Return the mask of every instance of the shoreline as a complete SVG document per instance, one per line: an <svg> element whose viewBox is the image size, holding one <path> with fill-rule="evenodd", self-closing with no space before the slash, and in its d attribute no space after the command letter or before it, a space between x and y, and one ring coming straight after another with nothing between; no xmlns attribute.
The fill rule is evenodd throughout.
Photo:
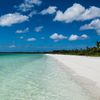
<svg viewBox="0 0 100 100"><path fill-rule="evenodd" d="M100 100L100 66L99 68L100 64L100 57L96 57L80 56L69 55L49 54L45 54L48 56L53 57L51 58L55 59L64 65L64 69L65 71L70 73L73 78L76 81L84 88L89 91L90 94L93 95L94 98L95 96L96 100Z"/></svg>

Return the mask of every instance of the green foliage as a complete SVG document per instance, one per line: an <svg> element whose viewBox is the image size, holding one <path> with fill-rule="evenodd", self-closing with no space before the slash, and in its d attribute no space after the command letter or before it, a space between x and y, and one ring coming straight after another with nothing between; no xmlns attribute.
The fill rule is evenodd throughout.
<svg viewBox="0 0 100 100"><path fill-rule="evenodd" d="M100 42L97 42L96 45L96 47L90 47L92 48L87 47L86 49L82 49L68 50L57 50L52 52L52 53L56 54L54 53L61 54L67 54L71 55L69 54L74 55L80 55L93 56L100 56Z"/></svg>
<svg viewBox="0 0 100 100"><path fill-rule="evenodd" d="M97 41L96 46L97 44L97 48L100 48L100 42Z"/></svg>

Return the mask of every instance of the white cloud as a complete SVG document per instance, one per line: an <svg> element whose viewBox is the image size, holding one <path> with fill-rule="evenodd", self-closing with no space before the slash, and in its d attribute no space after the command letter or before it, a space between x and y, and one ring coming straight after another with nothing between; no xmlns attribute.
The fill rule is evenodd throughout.
<svg viewBox="0 0 100 100"><path fill-rule="evenodd" d="M36 38L28 38L27 41L31 42L32 41L36 41Z"/></svg>
<svg viewBox="0 0 100 100"><path fill-rule="evenodd" d="M80 39L87 39L88 37L88 35L84 34L80 36Z"/></svg>
<svg viewBox="0 0 100 100"><path fill-rule="evenodd" d="M35 9L34 11L30 12L28 16L31 17L34 15L38 14L38 13Z"/></svg>
<svg viewBox="0 0 100 100"><path fill-rule="evenodd" d="M62 21L67 22L65 23L71 22L77 19L77 16L78 18L80 14L81 15L85 10L85 8L79 4L75 3L74 5L73 3L73 6L69 8L63 13L62 11L58 11L54 20L57 21Z"/></svg>
<svg viewBox="0 0 100 100"><path fill-rule="evenodd" d="M91 29L96 30L96 31L100 36L100 19L96 19L92 21L90 22L92 23L86 24L80 27L80 30L86 30Z"/></svg>
<svg viewBox="0 0 100 100"><path fill-rule="evenodd" d="M43 15L50 14L54 14L56 12L57 8L56 6L49 6L48 8L41 11L40 13Z"/></svg>
<svg viewBox="0 0 100 100"><path fill-rule="evenodd" d="M92 19L99 17L100 17L100 8L98 7L92 6L88 9L87 9L83 6L81 4L75 3L76 4L72 4L74 5L70 7L63 13L63 12L59 10L59 12L58 10L54 19L54 21L61 21L67 23L69 23L75 21L80 21Z"/></svg>
<svg viewBox="0 0 100 100"><path fill-rule="evenodd" d="M40 0L26 0L24 1L28 4L32 4L39 5L43 2Z"/></svg>
<svg viewBox="0 0 100 100"><path fill-rule="evenodd" d="M23 30L17 30L16 33L27 33L29 30L28 26L27 28L26 28Z"/></svg>
<svg viewBox="0 0 100 100"><path fill-rule="evenodd" d="M55 41L63 40L64 39L68 39L66 38L68 37L61 34L55 33L53 34L49 37Z"/></svg>
<svg viewBox="0 0 100 100"><path fill-rule="evenodd" d="M66 39L67 41L67 39L71 41L79 40L83 40L88 38L88 35L84 34L80 35L81 36L74 34L70 35L69 39L68 37L61 34L55 33L51 35L50 38L57 42L57 41Z"/></svg>
<svg viewBox="0 0 100 100"><path fill-rule="evenodd" d="M100 17L100 8L93 6L92 5L89 9L85 9L85 12L77 19L80 20L86 20L93 19L99 17Z"/></svg>
<svg viewBox="0 0 100 100"><path fill-rule="evenodd" d="M44 26L39 26L34 29L35 32L39 32L42 31L43 27Z"/></svg>
<svg viewBox="0 0 100 100"><path fill-rule="evenodd" d="M10 45L9 48L15 48L17 46L15 45Z"/></svg>
<svg viewBox="0 0 100 100"><path fill-rule="evenodd" d="M0 26L10 26L14 24L21 23L28 20L29 17L24 15L22 15L19 13L8 13L10 14L6 14L0 17Z"/></svg>
<svg viewBox="0 0 100 100"><path fill-rule="evenodd" d="M30 11L35 5L39 5L43 2L40 0L24 0L24 2L17 7L18 6L14 6L17 8L21 11L25 12Z"/></svg>
<svg viewBox="0 0 100 100"><path fill-rule="evenodd" d="M72 34L69 38L70 41L78 40L79 38L79 36L74 34Z"/></svg>
<svg viewBox="0 0 100 100"><path fill-rule="evenodd" d="M85 34L84 34L80 36L76 35L77 34L72 34L69 38L70 41L73 41L81 39L87 39L89 37Z"/></svg>

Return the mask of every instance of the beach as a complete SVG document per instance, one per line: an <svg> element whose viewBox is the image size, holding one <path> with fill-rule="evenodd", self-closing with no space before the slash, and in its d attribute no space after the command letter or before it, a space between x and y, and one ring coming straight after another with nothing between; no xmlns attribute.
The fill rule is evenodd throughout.
<svg viewBox="0 0 100 100"><path fill-rule="evenodd" d="M64 68L65 71L70 73L75 80L86 89L95 97L98 99L96 100L100 100L100 57L94 57L80 56L66 55L50 54L46 54L51 57L52 57L61 63L65 65Z"/></svg>

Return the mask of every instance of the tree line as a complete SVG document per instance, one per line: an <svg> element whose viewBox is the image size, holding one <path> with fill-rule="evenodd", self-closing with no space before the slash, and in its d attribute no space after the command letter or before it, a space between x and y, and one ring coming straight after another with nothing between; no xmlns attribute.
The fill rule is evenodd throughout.
<svg viewBox="0 0 100 100"><path fill-rule="evenodd" d="M94 56L100 56L100 42L98 40L96 43L96 46L92 47L87 47L84 49L80 49L66 50L55 50L50 53L57 54L63 54L76 55L81 55Z"/></svg>

